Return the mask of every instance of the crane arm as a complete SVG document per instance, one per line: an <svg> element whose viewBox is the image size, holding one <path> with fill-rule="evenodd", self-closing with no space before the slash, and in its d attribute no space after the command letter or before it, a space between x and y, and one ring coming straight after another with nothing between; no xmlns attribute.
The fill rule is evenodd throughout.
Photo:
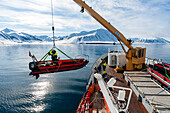
<svg viewBox="0 0 170 113"><path fill-rule="evenodd" d="M83 8L86 9L87 12L101 24L108 30L120 41L124 44L130 49L133 49L132 45L131 47L131 42L128 41L121 32L120 32L108 22L95 11L84 2L85 1L79 0L72 0L75 2Z"/></svg>
<svg viewBox="0 0 170 113"><path fill-rule="evenodd" d="M120 43L124 52L125 52L127 60L126 69L127 70L129 70L142 69L144 62L145 64L146 48L138 47L134 48L131 46L131 42L127 40L121 32L120 32L108 22L96 12L83 1L81 0L72 0L82 7L82 8L81 12L82 11L83 13L84 9L95 19L101 24L109 31L119 40L117 41L123 42L121 43ZM126 51L122 44L122 43L128 47L129 48L127 52Z"/></svg>

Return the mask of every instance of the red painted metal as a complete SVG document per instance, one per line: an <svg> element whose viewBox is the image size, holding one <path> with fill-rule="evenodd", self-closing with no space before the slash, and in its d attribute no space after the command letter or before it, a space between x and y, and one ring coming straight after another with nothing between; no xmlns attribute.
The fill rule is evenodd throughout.
<svg viewBox="0 0 170 113"><path fill-rule="evenodd" d="M147 72L152 76L158 80L163 84L169 87L169 85L164 81L166 81L170 83L170 79L169 79L165 76L159 73L153 69L149 67L148 68ZM148 71L149 70L151 71ZM159 77L160 77L160 78L159 79ZM160 79L161 78L163 79Z"/></svg>

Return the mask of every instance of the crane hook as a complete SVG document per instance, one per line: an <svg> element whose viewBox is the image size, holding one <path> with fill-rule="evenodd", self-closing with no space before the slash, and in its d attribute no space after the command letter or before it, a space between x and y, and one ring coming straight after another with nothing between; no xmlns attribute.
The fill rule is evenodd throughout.
<svg viewBox="0 0 170 113"><path fill-rule="evenodd" d="M83 13L84 13L84 7L81 7L81 8L80 12Z"/></svg>

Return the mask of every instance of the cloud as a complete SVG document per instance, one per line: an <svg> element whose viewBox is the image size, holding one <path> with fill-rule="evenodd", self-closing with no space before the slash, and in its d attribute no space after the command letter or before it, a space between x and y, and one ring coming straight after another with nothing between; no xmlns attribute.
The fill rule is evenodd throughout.
<svg viewBox="0 0 170 113"><path fill-rule="evenodd" d="M121 31L125 36L130 37L146 37L144 38L150 37L154 37L152 36L159 37L170 37L170 33L168 31L170 27L169 26L170 14L169 16L170 10L170 3L168 3L168 0L150 0L148 3L148 1L132 0L107 0L107 2L104 0L97 0L91 2L94 4L93 9L95 8L101 15L113 25Z"/></svg>
<svg viewBox="0 0 170 113"><path fill-rule="evenodd" d="M127 37L163 37L170 38L170 32L169 34L170 24L170 5L169 0L111 0L86 0L86 3L90 6L101 15ZM22 29L25 31L31 32L32 34L51 33L51 0L16 0L14 1L0 0L0 7L1 11L0 16L0 24L1 24L0 28L2 29L5 27L21 30ZM54 22L56 31L58 35L64 34L68 34L74 32L78 32L84 30L90 30L95 29L103 27L86 12L82 14L80 12L80 7L72 0L63 0L65 1L57 0L53 0L54 12Z"/></svg>

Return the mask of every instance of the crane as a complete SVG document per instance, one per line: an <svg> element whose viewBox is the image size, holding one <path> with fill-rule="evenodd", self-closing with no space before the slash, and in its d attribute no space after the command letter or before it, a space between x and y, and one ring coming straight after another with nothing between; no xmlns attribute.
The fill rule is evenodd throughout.
<svg viewBox="0 0 170 113"><path fill-rule="evenodd" d="M95 11L84 2L86 1L78 0L72 0L75 2L82 8L81 11L82 12L84 12L84 9L96 20L101 24L117 38L120 43L122 42L122 43L128 47L128 51L127 52L121 43L122 48L126 55L127 60L126 69L127 70L131 70L142 69L144 62L145 64L146 48L138 47L134 48L132 47L132 43L131 41L126 39L124 35L120 32L113 26L101 16Z"/></svg>

